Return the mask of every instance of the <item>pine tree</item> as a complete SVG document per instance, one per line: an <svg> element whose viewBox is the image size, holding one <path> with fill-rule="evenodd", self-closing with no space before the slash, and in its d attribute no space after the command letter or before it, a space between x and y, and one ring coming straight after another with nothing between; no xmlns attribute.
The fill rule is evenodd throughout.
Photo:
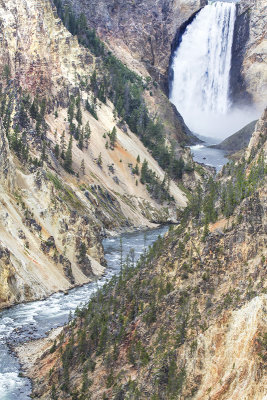
<svg viewBox="0 0 267 400"><path fill-rule="evenodd" d="M23 103L22 103L20 107L19 116L19 123L22 128L27 128L27 127L29 123L29 119Z"/></svg>
<svg viewBox="0 0 267 400"><path fill-rule="evenodd" d="M86 17L84 13L81 13L79 17L78 23L79 29L82 34L86 32L87 26L87 21Z"/></svg>
<svg viewBox="0 0 267 400"><path fill-rule="evenodd" d="M60 151L59 149L59 145L57 144L56 143L54 151L55 152L55 156L58 160Z"/></svg>
<svg viewBox="0 0 267 400"><path fill-rule="evenodd" d="M112 130L109 134L110 140L111 149L114 150L115 144L116 144L117 136L117 132L115 126L114 126Z"/></svg>
<svg viewBox="0 0 267 400"><path fill-rule="evenodd" d="M71 135L70 138L68 146L65 157L64 164L64 168L69 172L73 171L72 170L71 168L72 166L72 141L73 139Z"/></svg>
<svg viewBox="0 0 267 400"><path fill-rule="evenodd" d="M84 158L81 162L81 167L80 168L82 175L85 175L85 165Z"/></svg>
<svg viewBox="0 0 267 400"><path fill-rule="evenodd" d="M80 97L79 95L76 101L77 112L76 113L76 119L79 125L82 125L82 117L81 104Z"/></svg>
<svg viewBox="0 0 267 400"><path fill-rule="evenodd" d="M91 135L91 131L90 126L88 121L85 126L84 133L84 144L86 149L88 149L89 144Z"/></svg>
<svg viewBox="0 0 267 400"><path fill-rule="evenodd" d="M20 153L21 147L21 141L19 137L19 127L17 124L14 129L13 133L11 137L11 144L10 142L11 147L15 152L18 155Z"/></svg>
<svg viewBox="0 0 267 400"><path fill-rule="evenodd" d="M137 163L136 166L133 168L132 173L136 175L139 175L139 168Z"/></svg>
<svg viewBox="0 0 267 400"><path fill-rule="evenodd" d="M102 160L102 156L101 153L100 153L97 159L97 163L100 168L102 168L102 162L103 164Z"/></svg>
<svg viewBox="0 0 267 400"><path fill-rule="evenodd" d="M2 75L4 79L5 79L7 84L8 84L10 78L11 72L9 65L5 64L7 65L4 65L3 71Z"/></svg>
<svg viewBox="0 0 267 400"><path fill-rule="evenodd" d="M78 147L82 150L83 150L84 144L84 133L83 128L80 134L79 133L79 137L78 140L79 138Z"/></svg>
<svg viewBox="0 0 267 400"><path fill-rule="evenodd" d="M34 98L34 99L31 106L29 112L30 110L30 115L32 119L37 120L39 112L38 102L37 99Z"/></svg>
<svg viewBox="0 0 267 400"><path fill-rule="evenodd" d="M90 82L92 90L94 93L97 89L97 79L96 70L94 70L92 75L90 79Z"/></svg>
<svg viewBox="0 0 267 400"><path fill-rule="evenodd" d="M74 116L74 100L73 96L71 96L70 101L70 103L68 109L68 120L70 124L72 123Z"/></svg>
<svg viewBox="0 0 267 400"><path fill-rule="evenodd" d="M42 142L42 151L41 160L44 161L46 160L46 142L44 139Z"/></svg>
<svg viewBox="0 0 267 400"><path fill-rule="evenodd" d="M148 163L146 159L145 159L142 165L141 172L141 176L140 180L143 185L146 182L148 173Z"/></svg>
<svg viewBox="0 0 267 400"><path fill-rule="evenodd" d="M64 130L60 138L60 147L62 158L64 158L65 150L66 146L65 141L65 132Z"/></svg>

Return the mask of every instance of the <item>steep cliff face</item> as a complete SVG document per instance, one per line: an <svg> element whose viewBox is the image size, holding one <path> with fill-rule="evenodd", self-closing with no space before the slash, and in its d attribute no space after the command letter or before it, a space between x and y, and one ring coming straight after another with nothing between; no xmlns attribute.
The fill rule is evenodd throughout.
<svg viewBox="0 0 267 400"><path fill-rule="evenodd" d="M41 1L35 2L30 1L12 1L2 2L0 8L0 36L1 46L0 57L2 68L8 66L10 73L10 77L14 78L17 85L30 92L41 95L48 94L52 96L62 91L60 98L63 103L68 89L72 86L77 86L79 76L91 73L93 66L93 61L89 54L78 45L78 40L65 30L51 6L49 2Z"/></svg>
<svg viewBox="0 0 267 400"><path fill-rule="evenodd" d="M79 316L65 327L49 351L46 344L45 353L28 364L28 373L34 383L33 396L43 399L55 398L62 399L70 398L115 399L133 398L146 399L181 399L185 398L219 400L262 399L265 393L264 364L266 360L266 322L265 318L266 300L266 237L267 215L266 166L266 114L264 114L255 131L246 161L230 165L223 171L214 189L221 193L216 202L217 217L208 224L200 222L204 212L206 219L210 212L207 207L211 200L211 190L207 191L204 201L196 198L181 219L181 226L170 230L168 234L157 242L136 268L125 266L122 276L114 280L90 302L88 306L78 312ZM222 217L228 197L233 207L227 218ZM237 172L230 183L227 168ZM218 185L226 183L220 192ZM203 201L203 208L198 207Z"/></svg>
<svg viewBox="0 0 267 400"><path fill-rule="evenodd" d="M10 1L0 3L0 59L1 63L0 86L0 114L3 124L0 130L0 190L1 194L0 243L1 247L0 266L1 279L0 298L0 308L22 301L40 298L60 289L64 290L89 281L92 277L103 272L104 259L101 241L105 232L146 226L177 219L176 210L185 207L187 202L186 196L174 181L170 180L141 140L142 131L138 138L119 114L112 101L115 89L109 97L97 98L93 88L103 86L106 71L101 70L104 62L90 50L79 43L77 37L70 34L59 19L55 10L48 1L40 0ZM165 107L167 99L160 90L145 80L144 76L136 75L124 67L109 54L105 53L105 61L115 62L115 66L137 83L134 89L143 114L146 100L154 113L145 115L146 121L150 118L149 128L159 133L159 126L153 123L156 114L162 112L175 135L181 128L181 136L185 135L181 124L171 120L173 113L171 106ZM190 168L183 173L196 181L201 178L193 168L189 152L178 145L174 149L178 162L181 155ZM146 159L147 163L150 182L141 179L141 168ZM169 155L171 135L159 139ZM125 90L128 94L131 80ZM151 178L156 186L151 187ZM138 95L143 92L144 99ZM112 82L113 76L107 76Z"/></svg>
<svg viewBox="0 0 267 400"><path fill-rule="evenodd" d="M41 168L32 173L19 168L18 160L14 159L11 154L5 134L1 126L0 143L0 168L1 172L0 191L1 195L0 208L0 308L5 307L17 302L26 301L44 297L58 290L68 289L74 285L87 282L95 275L101 275L104 271L104 263L103 251L100 243L101 237L101 225L86 206L80 201L69 186L65 185L49 171ZM81 243L85 245L85 252L81 253Z"/></svg>
<svg viewBox="0 0 267 400"><path fill-rule="evenodd" d="M233 59L231 75L231 84L233 99L236 103L243 104L255 103L260 106L265 106L267 99L267 78L266 65L267 43L266 36L267 16L267 8L266 1L262 0L254 0L252 1L242 0L238 3L237 10L237 17L234 36L233 51Z"/></svg>
<svg viewBox="0 0 267 400"><path fill-rule="evenodd" d="M143 73L147 70L150 75L159 83L166 93L168 92L168 69L170 57L180 31L199 9L208 3L204 0L159 1L153 2L147 1L129 2L114 1L113 3L102 1L71 0L71 2L76 12L85 14L91 26L95 28L101 37L122 60ZM233 53L233 61L231 75L231 84L233 100L238 104L246 104L255 103L260 106L266 103L266 46L266 2L262 0L255 0L251 1L241 0L237 6L237 17L234 36Z"/></svg>
<svg viewBox="0 0 267 400"><path fill-rule="evenodd" d="M14 190L15 188L16 183L15 176L15 167L10 152L8 141L4 132L4 130L1 120L0 123L0 156L1 154L0 161L0 189L1 191L8 190Z"/></svg>
<svg viewBox="0 0 267 400"><path fill-rule="evenodd" d="M99 1L75 0L71 0L76 12L85 14L91 26L95 28L103 40L106 41L115 52L120 52L120 47L126 55L123 56L132 58L132 64L141 69L143 65L156 81L160 83L167 90L167 73L172 44L175 38L177 30L186 21L197 11L208 2L204 0L178 0L172 1L168 0L146 1L129 1L115 0L111 2L103 0Z"/></svg>
<svg viewBox="0 0 267 400"><path fill-rule="evenodd" d="M249 159L249 157L253 157L254 155L255 149L259 149L258 150L262 149L265 159L266 162L267 160L267 145L266 141L267 129L267 108L265 108L265 110L262 116L258 121L257 123L251 139L246 152L246 158Z"/></svg>

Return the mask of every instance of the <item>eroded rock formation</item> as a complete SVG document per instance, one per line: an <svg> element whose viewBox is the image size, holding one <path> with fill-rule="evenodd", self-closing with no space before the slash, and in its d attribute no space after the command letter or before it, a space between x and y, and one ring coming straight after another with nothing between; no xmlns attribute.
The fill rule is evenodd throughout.
<svg viewBox="0 0 267 400"><path fill-rule="evenodd" d="M61 289L65 290L75 285L88 282L93 274L102 274L104 262L101 240L106 232L138 226L150 226L154 223L176 220L176 209L185 206L187 201L185 193L171 180L169 186L172 203L162 206L147 190L146 186L140 183L140 170L144 159L148 161L149 168L158 176L159 182L163 182L165 173L138 137L132 133L127 124L120 121L110 100L96 101L96 118L85 106L94 97L89 83L94 70L98 68L99 59L88 49L79 44L77 37L71 35L61 22L50 2L44 0L10 1L0 4L0 15L1 107L4 130L0 128L0 186L1 198L0 231L1 257L0 261L1 279L1 308L22 301L41 298ZM175 114L165 95L157 88L151 87L151 94L144 92L144 97L154 114L161 114L170 129L166 131L166 142L178 137L185 138L186 134L182 119L172 119ZM78 124L74 115L74 132L70 132L69 108L71 99L79 99L81 120ZM63 167L65 154L72 135L76 136L72 145L72 170L68 172ZM175 152L190 164L192 160L188 150L184 149L176 141ZM77 130L84 132L86 126L90 126L90 140L85 143L77 140ZM111 148L109 134L116 127L116 145ZM184 174L196 182L201 176L192 170ZM145 75L138 78L145 83ZM138 174L133 172L137 165Z"/></svg>
<svg viewBox="0 0 267 400"><path fill-rule="evenodd" d="M192 16L192 15L208 2L205 0L177 0L173 1L169 0L144 1L118 0L111 2L105 0L97 1L77 0L72 0L71 2L78 13L84 12L91 26L95 28L100 36L108 43L115 52L125 52L123 57L127 58L127 52L132 59L132 64L135 65L135 60L139 61L143 65L156 81L161 83L163 87L167 90L167 74L172 45L179 27Z"/></svg>
<svg viewBox="0 0 267 400"><path fill-rule="evenodd" d="M242 0L238 3L237 10L237 17L234 36L231 81L231 87L234 102L241 104L249 104L254 103L261 107L266 106L267 96L267 74L266 67L267 41L266 37L267 15L267 5L265 0L256 0L250 1L246 0Z"/></svg>
<svg viewBox="0 0 267 400"><path fill-rule="evenodd" d="M267 194L266 187L266 165L263 160L267 153L266 130L266 113L257 126L249 147L246 164L243 160L234 166L238 169L242 164L245 169L244 177L249 176L246 184L254 185L254 190L249 189L228 218L219 218L204 229L198 225L197 216L192 219L184 219L180 226L169 231L168 235L158 241L139 267L124 272L124 279L113 283L101 293L101 302L96 298L81 312L80 317L64 328L54 345L52 355L45 343L43 355L41 347L34 361L24 359L27 372L34 382L33 396L46 400L52 395L64 400L69 394L74 395L90 396L93 400L126 398L153 399L180 399L184 398L217 400L262 399L265 393L264 364L266 360L266 261ZM219 177L219 182L230 181L226 170ZM244 184L239 175L239 185ZM239 187L234 185L234 192Z"/></svg>

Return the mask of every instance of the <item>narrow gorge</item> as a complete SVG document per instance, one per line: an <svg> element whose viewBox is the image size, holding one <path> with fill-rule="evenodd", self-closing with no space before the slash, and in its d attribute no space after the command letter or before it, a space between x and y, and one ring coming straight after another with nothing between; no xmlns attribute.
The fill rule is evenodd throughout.
<svg viewBox="0 0 267 400"><path fill-rule="evenodd" d="M266 361L266 314L267 231L266 206L267 140L266 0L239 1L173 0L5 0L0 6L0 400L82 400L135 399L264 400L266 395L265 375Z"/></svg>

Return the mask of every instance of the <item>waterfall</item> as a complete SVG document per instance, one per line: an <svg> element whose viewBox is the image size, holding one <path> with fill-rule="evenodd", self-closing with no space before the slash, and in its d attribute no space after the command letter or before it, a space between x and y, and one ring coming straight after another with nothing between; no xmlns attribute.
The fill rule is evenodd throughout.
<svg viewBox="0 0 267 400"><path fill-rule="evenodd" d="M192 131L203 134L210 135L218 128L219 119L230 111L231 103L229 96L229 88L232 46L236 13L236 7L234 3L218 1L216 2L211 2L200 11L184 33L180 44L174 55L172 67L173 71L173 79L170 98L184 118L187 124Z"/></svg>

